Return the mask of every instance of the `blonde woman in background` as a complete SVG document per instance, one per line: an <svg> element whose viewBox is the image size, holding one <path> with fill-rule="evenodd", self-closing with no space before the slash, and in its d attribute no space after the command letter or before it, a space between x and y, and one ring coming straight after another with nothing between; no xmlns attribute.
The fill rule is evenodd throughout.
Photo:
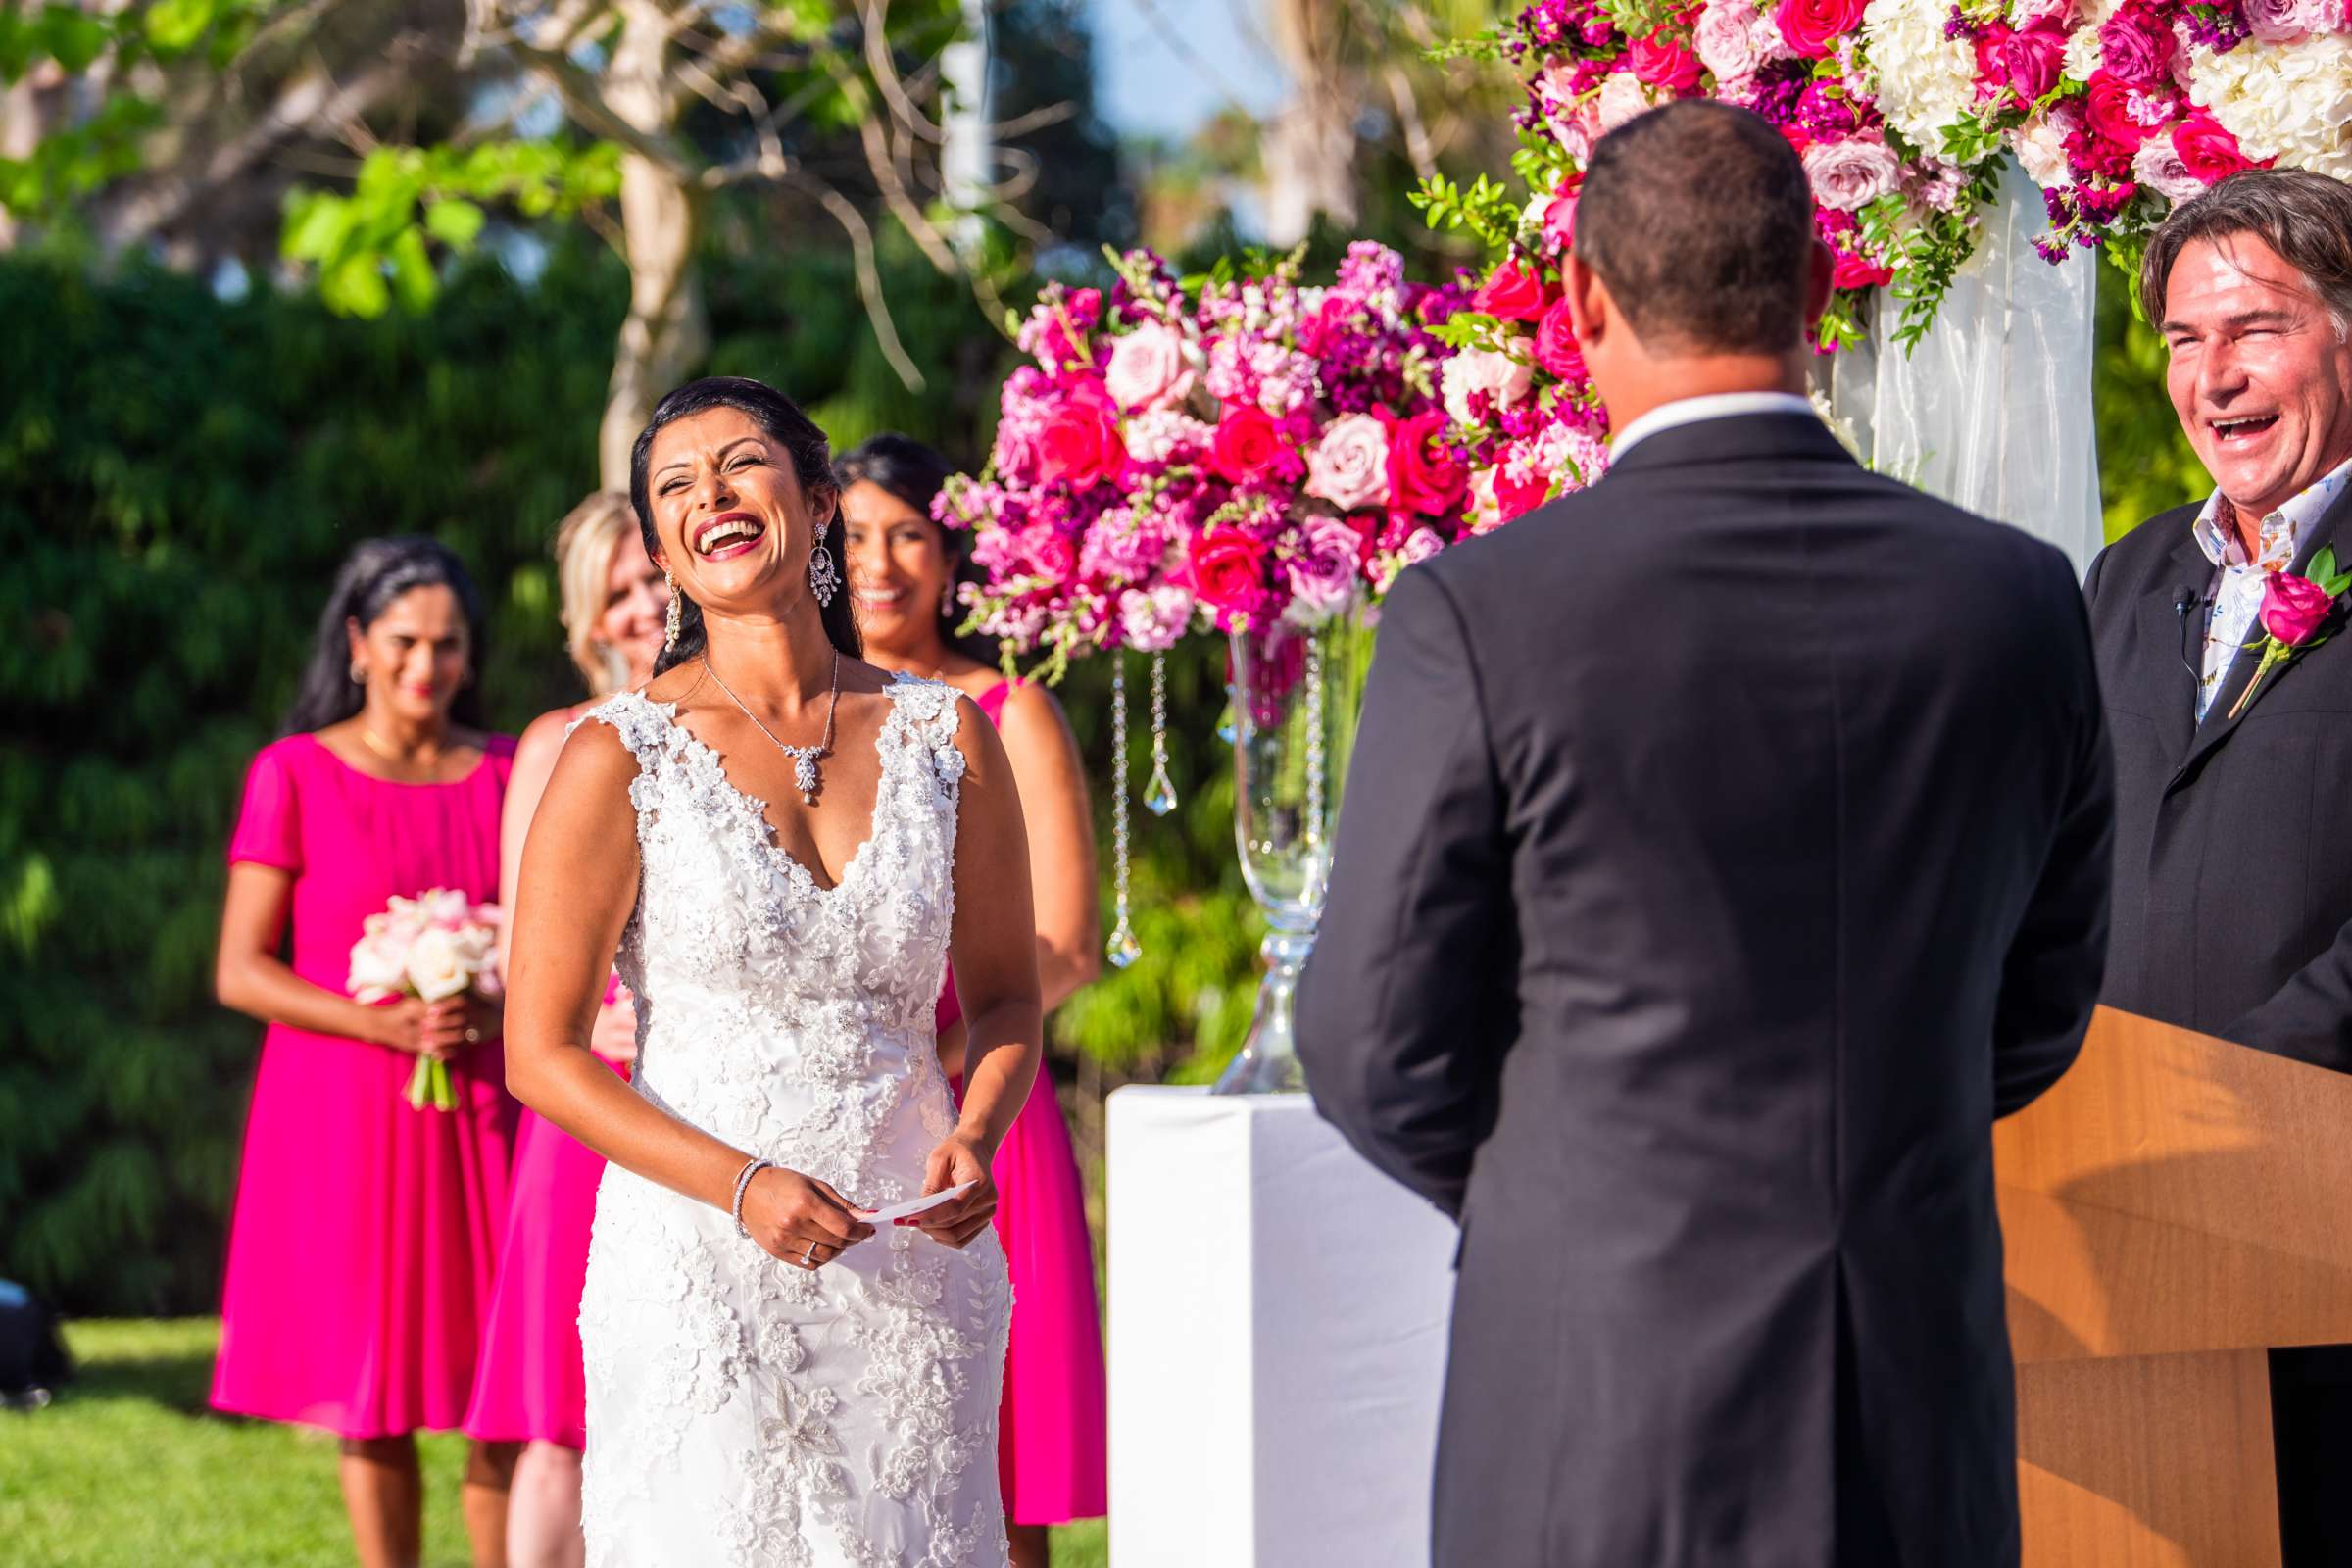
<svg viewBox="0 0 2352 1568"><path fill-rule="evenodd" d="M499 1278L466 1430L483 1441L522 1443L507 1518L511 1568L574 1568L585 1559L580 1514L584 1384L577 1320L597 1188L606 1161L527 1109L518 1133ZM594 700L645 685L662 645L669 598L662 573L647 557L627 495L607 492L587 497L559 525L556 549L567 650ZM525 834L568 729L588 703L544 713L522 733L506 801L501 835L501 903L512 908ZM633 1003L615 978L610 983L591 1042L596 1053L625 1077L636 1051Z"/></svg>

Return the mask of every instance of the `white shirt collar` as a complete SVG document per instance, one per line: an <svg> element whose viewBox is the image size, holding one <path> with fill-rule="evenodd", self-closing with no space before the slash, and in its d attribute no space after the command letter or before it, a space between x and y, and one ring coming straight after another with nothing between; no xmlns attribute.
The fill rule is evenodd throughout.
<svg viewBox="0 0 2352 1568"><path fill-rule="evenodd" d="M2299 553L2302 538L2343 492L2352 476L2352 461L2337 466L2262 518L2257 531L2262 553L2249 562L2235 528L2224 526L2221 519L2223 497L2218 490L2211 495L2192 523L2192 537L2208 560L2216 565L2256 566L2266 570L2285 570Z"/></svg>
<svg viewBox="0 0 2352 1568"><path fill-rule="evenodd" d="M1621 461L1638 442L1665 430L1706 420L1759 414L1799 414L1818 419L1820 415L1808 398L1787 392L1741 392L1699 396L1677 400L1658 406L1631 421L1611 439L1611 462Z"/></svg>

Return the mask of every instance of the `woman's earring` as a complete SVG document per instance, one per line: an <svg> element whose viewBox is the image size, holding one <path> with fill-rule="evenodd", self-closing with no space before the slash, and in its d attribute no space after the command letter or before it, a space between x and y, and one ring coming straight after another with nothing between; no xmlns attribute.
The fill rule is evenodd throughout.
<svg viewBox="0 0 2352 1568"><path fill-rule="evenodd" d="M364 667L358 661L354 661L349 667L349 678L354 685L364 685L366 681L366 672Z"/></svg>
<svg viewBox="0 0 2352 1568"><path fill-rule="evenodd" d="M940 616L944 619L953 618L955 604L954 592L955 588L955 581L951 579L943 587L940 604Z"/></svg>
<svg viewBox="0 0 2352 1568"><path fill-rule="evenodd" d="M665 568L664 575L668 593L668 602L666 614L664 651L673 651L681 634L682 600L673 574Z"/></svg>
<svg viewBox="0 0 2352 1568"><path fill-rule="evenodd" d="M808 567L809 586L821 609L829 607L840 587L841 580L832 556L828 548L820 541L812 551Z"/></svg>

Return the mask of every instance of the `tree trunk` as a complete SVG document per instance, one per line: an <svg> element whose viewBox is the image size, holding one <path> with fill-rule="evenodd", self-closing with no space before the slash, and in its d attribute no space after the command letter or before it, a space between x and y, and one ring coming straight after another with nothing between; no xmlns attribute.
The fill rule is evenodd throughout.
<svg viewBox="0 0 2352 1568"><path fill-rule="evenodd" d="M628 490L630 449L657 400L698 368L708 349L708 332L695 259L702 219L701 198L676 168L633 152L622 163L620 205L625 255L631 278L628 314L621 326L599 439L600 482L605 489ZM655 5L626 6L626 21L607 76L609 106L633 126L656 138L668 138L679 105L667 77L670 20Z"/></svg>
<svg viewBox="0 0 2352 1568"><path fill-rule="evenodd" d="M1280 248L1304 240L1316 213L1322 213L1343 226L1354 224L1361 211L1355 170L1357 102L1338 56L1339 19L1331 0L1271 0L1272 45L1295 87L1292 99L1268 129L1264 150L1267 242Z"/></svg>

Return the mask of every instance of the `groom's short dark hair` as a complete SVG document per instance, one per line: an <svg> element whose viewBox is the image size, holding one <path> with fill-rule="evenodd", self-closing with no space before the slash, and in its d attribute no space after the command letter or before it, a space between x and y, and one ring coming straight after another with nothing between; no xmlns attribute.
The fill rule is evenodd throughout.
<svg viewBox="0 0 2352 1568"><path fill-rule="evenodd" d="M1590 159L1575 210L1574 251L1597 273L1642 344L1654 350L1780 354L1796 347L1805 333L1806 282L1814 239L1814 204L1804 166L1788 141L1763 117L1718 101L1683 100L1646 112L1600 138Z"/></svg>

